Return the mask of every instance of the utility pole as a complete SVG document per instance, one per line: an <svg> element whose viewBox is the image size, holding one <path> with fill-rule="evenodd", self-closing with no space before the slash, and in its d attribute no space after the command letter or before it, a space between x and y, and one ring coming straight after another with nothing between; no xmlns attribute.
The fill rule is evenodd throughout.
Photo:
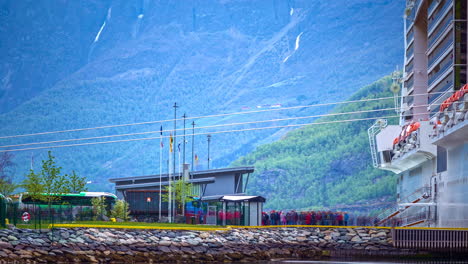
<svg viewBox="0 0 468 264"><path fill-rule="evenodd" d="M186 113L184 113L183 118L183 164L187 163L186 162L185 156L186 152L186 137L185 139L186 133L186 120L187 116Z"/></svg>
<svg viewBox="0 0 468 264"><path fill-rule="evenodd" d="M173 146L173 162L173 172L175 176L176 160L176 154L174 148L176 145L177 147L176 130L176 126L177 112L177 108L179 107L176 102L175 102L173 106L174 108L174 134L173 141L174 139Z"/></svg>
<svg viewBox="0 0 468 264"><path fill-rule="evenodd" d="M192 162L191 167L192 169L190 170L194 171L194 129L195 125L196 125L194 121L192 123Z"/></svg>
<svg viewBox="0 0 468 264"><path fill-rule="evenodd" d="M208 161L207 159L208 163L208 169L210 169L210 149L211 135L209 134L207 135L208 151Z"/></svg>

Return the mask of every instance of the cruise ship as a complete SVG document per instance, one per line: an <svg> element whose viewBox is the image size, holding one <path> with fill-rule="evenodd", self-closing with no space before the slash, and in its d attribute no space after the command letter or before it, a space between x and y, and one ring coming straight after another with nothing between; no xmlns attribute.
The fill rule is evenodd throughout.
<svg viewBox="0 0 468 264"><path fill-rule="evenodd" d="M394 79L398 85L394 89L399 115L399 125L387 125L387 120L378 120L369 130L369 136L373 165L377 168L394 172L397 176L397 200L394 206L383 212L379 217L379 225L386 226L453 227L468 227L468 96L467 73L467 0L407 0L404 15L405 52L403 74Z"/></svg>

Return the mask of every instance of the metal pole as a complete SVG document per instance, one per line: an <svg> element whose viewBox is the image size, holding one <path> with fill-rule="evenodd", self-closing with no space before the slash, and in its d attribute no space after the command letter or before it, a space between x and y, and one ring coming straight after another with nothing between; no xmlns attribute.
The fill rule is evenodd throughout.
<svg viewBox="0 0 468 264"><path fill-rule="evenodd" d="M162 213L162 201L161 197L162 193L161 190L162 192L162 137L161 135L160 142L160 171L159 178L160 176L159 183L159 221L161 221Z"/></svg>
<svg viewBox="0 0 468 264"><path fill-rule="evenodd" d="M172 197L171 180L171 174L170 163L171 157L170 153L170 149L169 147L169 152L168 169L168 176L169 188L168 198L169 196L168 203L168 213L169 223L172 223Z"/></svg>
<svg viewBox="0 0 468 264"><path fill-rule="evenodd" d="M192 163L191 165L192 169L190 170L194 171L194 131L195 123L193 120L192 125Z"/></svg>
<svg viewBox="0 0 468 264"><path fill-rule="evenodd" d="M186 133L186 120L187 116L186 113L184 113L183 118L184 118L183 123L183 163L184 165L186 161L185 156L186 158L186 137L185 139Z"/></svg>
<svg viewBox="0 0 468 264"><path fill-rule="evenodd" d="M207 158L208 164L208 169L210 169L210 149L211 135L209 134L207 135L208 149L208 160Z"/></svg>
<svg viewBox="0 0 468 264"><path fill-rule="evenodd" d="M177 111L178 106L179 107L176 102L175 102L173 106L174 108L174 132L173 145L173 149L176 145L177 147L176 127ZM175 171L176 165L176 154L174 150L173 155L173 162L174 160L173 167L173 172L175 175L176 169Z"/></svg>

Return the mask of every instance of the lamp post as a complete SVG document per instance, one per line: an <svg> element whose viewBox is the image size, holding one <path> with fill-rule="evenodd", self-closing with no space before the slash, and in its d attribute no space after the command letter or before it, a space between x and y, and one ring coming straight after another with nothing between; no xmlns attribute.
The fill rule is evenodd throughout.
<svg viewBox="0 0 468 264"><path fill-rule="evenodd" d="M184 165L186 161L185 157L186 151L186 140L185 135L186 137L186 120L187 116L185 112L183 116L183 163Z"/></svg>
<svg viewBox="0 0 468 264"><path fill-rule="evenodd" d="M210 149L211 135L209 134L207 135L208 151L208 160L207 158L208 164L208 169L210 169Z"/></svg>

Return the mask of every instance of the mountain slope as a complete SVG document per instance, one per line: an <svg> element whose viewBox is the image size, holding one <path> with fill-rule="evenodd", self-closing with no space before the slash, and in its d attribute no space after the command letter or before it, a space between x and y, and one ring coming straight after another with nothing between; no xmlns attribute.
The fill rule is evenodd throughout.
<svg viewBox="0 0 468 264"><path fill-rule="evenodd" d="M123 1L80 1L71 5L50 5L42 1L30 1L24 5L12 0L0 1L7 11L2 13L1 38L10 40L1 44L2 57L8 58L0 63L0 95L2 103L0 109L0 135L10 135L174 118L172 104L179 103L178 118L185 112L190 116L198 116L268 108L273 104L291 106L344 100L349 94L393 69L402 56L401 14L404 2L388 0L326 1L246 1L206 0L190 1ZM159 141L152 140L54 149L54 154L66 171L73 169L97 183L90 188L96 190L112 190L112 185L107 182L108 177L132 176L159 172ZM211 156L213 167L226 166L258 145L276 140L291 129L255 131L213 135ZM325 113L328 109L309 108L305 110L277 111L251 115L241 115L196 119L197 127L230 123L293 117ZM160 124L2 140L1 145L148 131L156 131L151 136L157 135ZM31 155L36 161L45 157L46 150L30 150L16 153L19 180L29 168ZM207 166L206 136L196 136L195 151L200 158L200 169ZM199 130L195 132L211 132L252 127L261 125L245 125ZM163 129L172 129L172 122L166 122ZM33 24L23 29L23 23ZM111 139L138 138L134 136ZM31 70L23 65L34 65Z"/></svg>
<svg viewBox="0 0 468 264"><path fill-rule="evenodd" d="M248 188L249 194L264 195L267 199L266 208L279 209L289 208L298 209L314 207L333 207L337 205L349 205L382 201L394 198L396 189L396 178L393 173L372 168L367 131L373 120L333 123L318 125L323 122L396 115L394 111L378 111L374 112L337 116L331 116L320 118L315 121L316 125L312 125L290 132L279 141L261 146L251 153L235 162L233 166L250 165L255 166L255 172L251 177ZM356 100L391 96L389 89L391 82L391 77L386 77L357 91L349 100ZM349 112L391 108L394 100L383 100L354 103L336 107L331 113ZM391 121L396 122L395 117Z"/></svg>

